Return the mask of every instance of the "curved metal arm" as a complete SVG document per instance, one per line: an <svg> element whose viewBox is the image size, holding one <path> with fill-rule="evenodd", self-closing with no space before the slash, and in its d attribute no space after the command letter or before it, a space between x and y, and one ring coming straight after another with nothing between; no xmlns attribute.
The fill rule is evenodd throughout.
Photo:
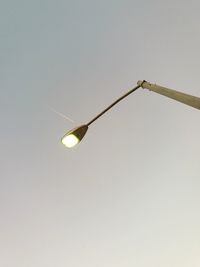
<svg viewBox="0 0 200 267"><path fill-rule="evenodd" d="M147 89L151 91L153 91L157 93L185 104L195 108L198 109L200 109L200 98L195 96L189 95L175 90L164 87L154 84L152 84L146 81L138 81L137 84L141 86L143 89Z"/></svg>
<svg viewBox="0 0 200 267"><path fill-rule="evenodd" d="M139 88L142 87L144 81L141 81L140 84L139 84L128 92L119 98L114 102L110 105L108 107L95 117L89 122L87 123L87 127L88 126L98 119L100 117L115 105L123 99L135 91Z"/></svg>

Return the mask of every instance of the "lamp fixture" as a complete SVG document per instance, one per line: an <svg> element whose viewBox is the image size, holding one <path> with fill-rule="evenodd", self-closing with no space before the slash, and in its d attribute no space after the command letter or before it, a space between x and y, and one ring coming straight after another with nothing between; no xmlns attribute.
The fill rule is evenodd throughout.
<svg viewBox="0 0 200 267"><path fill-rule="evenodd" d="M62 144L69 148L73 147L79 143L82 139L86 133L90 124L91 124L95 121L115 105L123 99L140 88L147 89L154 92L175 100L200 110L200 98L195 96L190 95L171 89L154 84L152 84L144 80L143 81L139 81L137 82L137 86L135 87L119 98L110 105L86 124L82 125L71 130L64 135L61 139Z"/></svg>

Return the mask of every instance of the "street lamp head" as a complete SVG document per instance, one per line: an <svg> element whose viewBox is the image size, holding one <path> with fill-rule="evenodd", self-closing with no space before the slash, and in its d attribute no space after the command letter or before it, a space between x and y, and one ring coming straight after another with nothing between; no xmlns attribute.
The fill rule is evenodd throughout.
<svg viewBox="0 0 200 267"><path fill-rule="evenodd" d="M80 126L75 128L70 131L64 135L61 139L62 144L69 148L73 147L79 143L82 139L86 133L88 129L88 125L82 125Z"/></svg>

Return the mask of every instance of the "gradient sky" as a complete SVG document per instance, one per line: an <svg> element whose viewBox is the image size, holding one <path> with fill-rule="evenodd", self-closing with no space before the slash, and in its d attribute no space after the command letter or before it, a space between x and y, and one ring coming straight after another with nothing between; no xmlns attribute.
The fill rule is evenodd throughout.
<svg viewBox="0 0 200 267"><path fill-rule="evenodd" d="M87 122L114 100L136 85L137 80L145 80L200 97L199 77L200 63L200 30L199 1L170 0L166 1L150 0L103 0L99 1L37 0L0 0L0 100L1 132L0 147L1 164L0 173L0 266L5 267L151 267L200 267L200 166L199 161L200 141L200 111L143 89L138 90L91 126L86 136L79 146L69 151L60 143L60 139L69 129ZM53 108L74 120L73 124L54 113Z"/></svg>

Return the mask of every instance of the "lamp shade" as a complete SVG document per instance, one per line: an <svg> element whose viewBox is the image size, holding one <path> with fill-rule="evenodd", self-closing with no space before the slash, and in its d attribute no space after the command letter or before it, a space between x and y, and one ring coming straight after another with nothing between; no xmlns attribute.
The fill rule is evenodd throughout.
<svg viewBox="0 0 200 267"><path fill-rule="evenodd" d="M88 129L88 125L82 125L80 126L75 128L70 131L64 135L61 139L62 145L63 143L66 147L70 148L73 147L79 143L82 139L86 133Z"/></svg>

